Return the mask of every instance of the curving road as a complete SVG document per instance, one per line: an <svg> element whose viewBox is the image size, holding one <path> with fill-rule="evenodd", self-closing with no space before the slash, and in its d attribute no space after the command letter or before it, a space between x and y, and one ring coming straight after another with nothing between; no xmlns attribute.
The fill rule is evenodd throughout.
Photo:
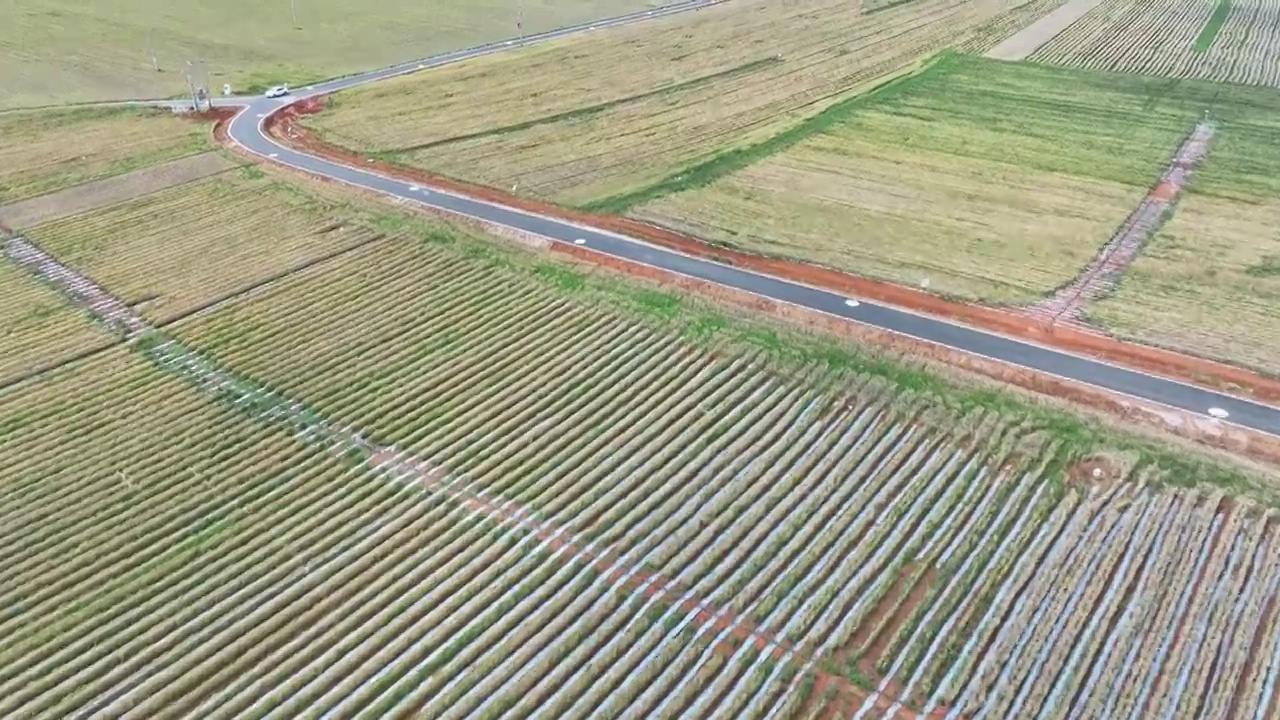
<svg viewBox="0 0 1280 720"><path fill-rule="evenodd" d="M409 201L565 242L584 245L596 251L801 306L962 351L1186 411L1221 418L1227 422L1280 437L1280 408L1133 370L944 320L842 296L831 292L681 254L639 240L475 198L413 184L301 152L277 143L263 130L266 116L294 101L497 52L518 44L508 40L316 84L283 99L227 98L215 104L244 106L228 125L229 138L249 152L281 164ZM717 4L726 0L695 0L526 37L524 43L545 41L569 35L687 11Z"/></svg>

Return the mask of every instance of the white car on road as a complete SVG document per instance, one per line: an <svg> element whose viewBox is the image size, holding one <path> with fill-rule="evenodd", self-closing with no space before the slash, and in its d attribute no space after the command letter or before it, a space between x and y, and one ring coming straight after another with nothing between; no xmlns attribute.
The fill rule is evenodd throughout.
<svg viewBox="0 0 1280 720"><path fill-rule="evenodd" d="M268 98L277 98L285 96L289 94L288 86L277 86L269 89L265 95Z"/></svg>

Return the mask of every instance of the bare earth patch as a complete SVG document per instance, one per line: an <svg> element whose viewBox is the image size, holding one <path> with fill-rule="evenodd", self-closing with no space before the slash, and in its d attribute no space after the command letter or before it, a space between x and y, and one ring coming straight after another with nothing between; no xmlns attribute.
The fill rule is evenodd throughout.
<svg viewBox="0 0 1280 720"><path fill-rule="evenodd" d="M994 59L1019 61L1025 59L1099 4L1102 0L1069 0L1069 1L994 47L985 56Z"/></svg>
<svg viewBox="0 0 1280 720"><path fill-rule="evenodd" d="M94 181L45 195L0 206L0 223L14 229L30 228L40 224L113 205L222 172L235 167L236 163L215 152L208 152L117 176Z"/></svg>

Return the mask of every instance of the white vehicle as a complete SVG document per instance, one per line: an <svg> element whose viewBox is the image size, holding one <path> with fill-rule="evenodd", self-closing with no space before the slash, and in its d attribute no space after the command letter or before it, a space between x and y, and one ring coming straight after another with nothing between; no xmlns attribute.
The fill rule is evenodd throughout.
<svg viewBox="0 0 1280 720"><path fill-rule="evenodd" d="M285 96L289 94L288 86L277 86L269 89L266 93L266 98L277 98Z"/></svg>

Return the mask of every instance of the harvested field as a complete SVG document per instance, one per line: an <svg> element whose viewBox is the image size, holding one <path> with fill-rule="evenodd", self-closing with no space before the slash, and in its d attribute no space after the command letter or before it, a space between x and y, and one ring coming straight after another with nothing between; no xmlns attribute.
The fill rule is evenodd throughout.
<svg viewBox="0 0 1280 720"><path fill-rule="evenodd" d="M1280 6L1273 0L1104 0L1096 7L1030 56L1033 61L1092 69L1280 87Z"/></svg>
<svg viewBox="0 0 1280 720"><path fill-rule="evenodd" d="M162 323L311 261L376 239L376 232L347 223L322 202L287 185L264 178L253 167L176 187L91 213L38 226L26 236L62 261L88 273L130 305L139 305L148 318Z"/></svg>
<svg viewBox="0 0 1280 720"><path fill-rule="evenodd" d="M299 86L310 80L384 66L432 54L516 36L520 8L526 34L666 4L666 0L479 0L422 3L405 0L367 0L357 5L341 0L263 3L256 0L228 0L218 3L170 3L153 0L92 4L77 0L39 0L8 6L0 33L0 77L5 78L5 92L0 98L0 108L107 100L169 97L189 92L183 76L188 61L204 61L214 93L226 82L239 91L255 91L285 80ZM289 9L296 8L296 28Z"/></svg>
<svg viewBox="0 0 1280 720"><path fill-rule="evenodd" d="M1177 94L1159 95L1159 81L1103 75L947 54L922 73L832 109L783 143L762 143L756 163L709 185L690 188L641 207L634 215L748 251L809 261L870 277L923 286L945 295L994 303L1032 303L1070 281L1093 257L1146 193L1203 110Z"/></svg>
<svg viewBox="0 0 1280 720"><path fill-rule="evenodd" d="M56 292L28 274L0 253L0 386L5 386L20 376L58 363L86 351L105 345L113 340L110 334L94 324L83 312L69 303Z"/></svg>
<svg viewBox="0 0 1280 720"><path fill-rule="evenodd" d="M0 225L18 230L112 205L209 176L236 167L235 163L217 152L208 152L133 171L125 174L93 181L37 197L0 206Z"/></svg>
<svg viewBox="0 0 1280 720"><path fill-rule="evenodd" d="M49 112L0 114L0 204L28 198L208 150L213 144L207 126L180 118L166 110L142 110L131 108L109 108Z"/></svg>
<svg viewBox="0 0 1280 720"><path fill-rule="evenodd" d="M149 330L133 345L0 393L0 517L6 614L0 617L0 713L279 718L400 714L501 718L676 717L797 718L839 709L846 718L905 707L1014 716L1048 708L1181 710L1196 703L1248 712L1268 707L1280 667L1265 662L1280 634L1273 598L1280 572L1270 513L1209 488L1178 490L1152 484L1232 477L1170 456L1160 465L1135 449L1077 459L1092 435L988 397L984 407L904 388L907 381L857 372L866 360L826 348L803 371L785 358L800 347L766 330L687 310L679 297L610 283L431 228L428 242L402 237L320 263L174 326L177 339Z"/></svg>
<svg viewBox="0 0 1280 720"><path fill-rule="evenodd" d="M440 173L567 204L614 204L670 177L710 155L787 126L946 47L984 49L1031 20L1026 8L1045 11L1055 3L1014 0L917 0L865 14L845 0L792 3L742 0L692 13L488 57L339 94L329 111L306 121L335 144Z"/></svg>

